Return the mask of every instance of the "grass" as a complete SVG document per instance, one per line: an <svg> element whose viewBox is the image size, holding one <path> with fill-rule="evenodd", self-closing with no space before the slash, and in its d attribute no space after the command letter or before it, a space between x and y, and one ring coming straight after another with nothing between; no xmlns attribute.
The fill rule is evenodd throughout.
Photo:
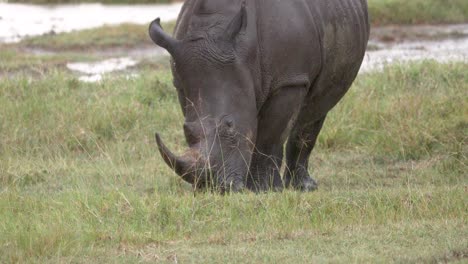
<svg viewBox="0 0 468 264"><path fill-rule="evenodd" d="M148 25L123 24L115 26L105 26L93 29L79 31L75 31L68 33L52 34L28 38L24 39L21 43L23 47L44 50L78 52L100 51L106 49L135 49L155 46L148 36ZM175 24L173 21L163 24L164 29L168 32L173 32Z"/></svg>
<svg viewBox="0 0 468 264"><path fill-rule="evenodd" d="M110 48L117 47L128 48L136 46L148 46L152 44L151 40L149 39L147 26L132 24L123 24L118 26L105 26L93 29L79 31L75 31L68 33L55 34L29 38L23 41L24 45L40 48L56 50L77 50L79 51L92 49L97 50L105 48Z"/></svg>
<svg viewBox="0 0 468 264"><path fill-rule="evenodd" d="M140 77L130 80L123 77L109 77L100 84L84 84L58 66L35 78L21 72L10 78L3 78L0 84L0 134L0 262L174 262L214 263L225 262L253 263L278 261L306 263L315 262L437 262L466 261L468 254L467 142L468 128L468 63L443 64L427 61L408 65L397 65L386 68L384 72L361 75L348 95L330 115L311 161L313 173L320 183L319 192L306 194L290 191L257 195L249 193L223 196L208 193L196 195L167 168L157 153L152 134L159 130L174 150L183 151L182 116L167 68L153 70L151 65L140 70ZM4 57L3 65L13 65L14 57Z"/></svg>
<svg viewBox="0 0 468 264"><path fill-rule="evenodd" d="M22 41L22 45L26 47L36 48L48 50L73 51L97 51L105 49L119 48L124 49L132 48L153 47L155 46L148 36L148 25L123 24L116 26L105 26L93 29L56 34L28 38ZM163 25L164 29L168 32L172 32L175 25L172 21Z"/></svg>
<svg viewBox="0 0 468 264"><path fill-rule="evenodd" d="M376 25L395 24L428 24L451 23L464 23L468 22L468 2L464 0L413 0L409 1L403 0L368 0L369 6L369 11L371 18L372 24Z"/></svg>

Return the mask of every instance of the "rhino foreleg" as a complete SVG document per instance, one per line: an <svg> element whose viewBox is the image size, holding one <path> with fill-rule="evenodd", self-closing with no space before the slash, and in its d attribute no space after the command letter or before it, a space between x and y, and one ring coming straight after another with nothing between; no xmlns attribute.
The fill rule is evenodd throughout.
<svg viewBox="0 0 468 264"><path fill-rule="evenodd" d="M289 138L286 150L287 160L287 165L285 169L284 181L286 187L290 187L304 191L313 191L317 189L317 182L308 174L309 162L309 158L313 149L314 149L318 136L322 128L325 118L324 117L312 123L300 122L304 120L299 120L293 129Z"/></svg>
<svg viewBox="0 0 468 264"><path fill-rule="evenodd" d="M283 158L284 144L295 122L295 120L299 112L307 90L306 85L300 85L298 86L287 86L278 90L272 97L265 102L258 116L258 123L257 140L251 163L250 170L247 181L247 187L254 191L282 190L284 186L280 173Z"/></svg>

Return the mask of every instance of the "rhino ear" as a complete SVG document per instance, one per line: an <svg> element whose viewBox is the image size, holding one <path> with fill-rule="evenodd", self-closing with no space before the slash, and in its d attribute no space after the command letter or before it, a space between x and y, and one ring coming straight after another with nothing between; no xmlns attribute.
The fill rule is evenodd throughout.
<svg viewBox="0 0 468 264"><path fill-rule="evenodd" d="M247 27L247 16L245 0L244 2L243 0L241 9L239 12L230 23L227 28L226 32L227 36L230 40L235 40L239 34L244 33Z"/></svg>
<svg viewBox="0 0 468 264"><path fill-rule="evenodd" d="M165 49L172 55L174 55L176 49L179 44L178 40L172 37L163 30L161 25L160 22L160 18L157 18L150 24L149 29L149 34L153 42L157 45Z"/></svg>

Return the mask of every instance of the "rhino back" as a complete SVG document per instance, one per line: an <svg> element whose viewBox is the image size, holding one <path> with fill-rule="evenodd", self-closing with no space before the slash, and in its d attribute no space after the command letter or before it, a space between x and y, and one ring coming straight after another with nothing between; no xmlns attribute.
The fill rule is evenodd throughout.
<svg viewBox="0 0 468 264"><path fill-rule="evenodd" d="M183 5L176 24L174 35L177 39L183 39L194 30L203 30L203 27L209 28L211 26L209 25L220 24L220 20L228 23L239 10L243 0L186 0ZM207 22L200 22L199 20L209 21Z"/></svg>
<svg viewBox="0 0 468 264"><path fill-rule="evenodd" d="M258 32L259 44L262 56L263 79L264 93L270 93L269 89L276 89L289 84L311 84L319 74L329 71L357 72L362 61L367 44L369 32L369 27L367 13L367 4L365 0L291 0L287 1L275 0L256 0Z"/></svg>
<svg viewBox="0 0 468 264"><path fill-rule="evenodd" d="M335 81L338 86L346 87L342 83L351 83L357 74L363 59L369 35L367 0L245 0L247 5L248 23L255 23L260 68L259 85L256 92L259 106L263 103L273 91L285 86L306 86L316 90L309 92L317 96L327 92ZM211 28L209 24L225 24L229 22L239 9L243 0L186 0L179 16L175 31L175 37L182 40L195 31L205 32L204 28ZM320 87L313 86L319 77L323 79L328 79L331 84ZM341 91L335 91L337 95Z"/></svg>

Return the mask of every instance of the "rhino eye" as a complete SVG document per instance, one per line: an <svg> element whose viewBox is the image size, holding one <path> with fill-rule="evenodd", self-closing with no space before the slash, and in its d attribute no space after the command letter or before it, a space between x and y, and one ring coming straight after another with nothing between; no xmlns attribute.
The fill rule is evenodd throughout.
<svg viewBox="0 0 468 264"><path fill-rule="evenodd" d="M224 117L222 122L225 128L232 129L234 128L235 124L234 120L231 117L227 116L225 117Z"/></svg>
<svg viewBox="0 0 468 264"><path fill-rule="evenodd" d="M235 130L235 125L234 120L230 118L226 118L223 123L224 123L224 131L227 132L227 135L232 136L234 135L236 131Z"/></svg>
<svg viewBox="0 0 468 264"><path fill-rule="evenodd" d="M226 127L231 128L235 127L234 126L234 121L230 119L227 119L225 122Z"/></svg>

